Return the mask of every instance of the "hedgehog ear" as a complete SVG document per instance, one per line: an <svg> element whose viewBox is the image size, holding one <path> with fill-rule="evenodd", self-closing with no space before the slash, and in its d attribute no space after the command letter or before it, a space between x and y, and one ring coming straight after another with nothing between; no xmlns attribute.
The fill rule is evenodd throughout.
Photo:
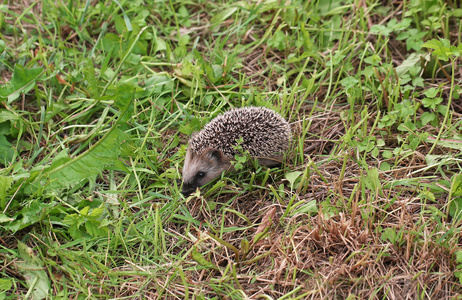
<svg viewBox="0 0 462 300"><path fill-rule="evenodd" d="M208 156L213 159L217 160L218 162L222 161L223 155L221 151L217 149L210 147L209 147L205 150L204 154Z"/></svg>

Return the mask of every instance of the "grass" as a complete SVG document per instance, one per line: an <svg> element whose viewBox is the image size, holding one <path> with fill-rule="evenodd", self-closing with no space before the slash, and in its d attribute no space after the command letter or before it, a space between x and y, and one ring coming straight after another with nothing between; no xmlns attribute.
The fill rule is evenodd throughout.
<svg viewBox="0 0 462 300"><path fill-rule="evenodd" d="M457 1L428 0L380 1L196 1L6 1L0 7L0 298L68 299L257 299L460 299L462 276L461 214L462 206L460 73L461 67L462 8ZM271 107L290 121L295 137L283 168L270 170L257 165L224 175L187 199L181 195L181 171L189 135L229 108L251 105Z"/></svg>

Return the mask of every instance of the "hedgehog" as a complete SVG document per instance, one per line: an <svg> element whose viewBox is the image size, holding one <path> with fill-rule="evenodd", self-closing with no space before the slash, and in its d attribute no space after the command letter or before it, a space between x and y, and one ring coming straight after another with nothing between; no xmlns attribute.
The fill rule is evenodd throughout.
<svg viewBox="0 0 462 300"><path fill-rule="evenodd" d="M291 139L291 132L289 123L282 117L271 109L251 106L242 108L235 108L220 115L210 121L201 131L193 134L189 142L182 173L183 177L182 195L187 196L197 189L221 175L223 171L234 170L231 161L238 152L233 146L238 145L238 140L242 139L240 145L244 151L248 151L251 157L256 158L260 165L271 167L280 166L285 153L288 149Z"/></svg>

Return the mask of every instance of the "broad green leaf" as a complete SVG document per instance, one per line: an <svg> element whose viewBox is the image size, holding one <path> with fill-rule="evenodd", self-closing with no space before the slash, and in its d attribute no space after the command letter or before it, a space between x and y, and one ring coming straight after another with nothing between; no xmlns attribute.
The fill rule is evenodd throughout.
<svg viewBox="0 0 462 300"><path fill-rule="evenodd" d="M446 61L448 60L450 55L454 54L452 47L451 49L450 41L446 39L441 39L439 40L433 39L429 41L428 41L421 46L426 48L433 49L433 55L437 57L437 58L441 60Z"/></svg>
<svg viewBox="0 0 462 300"><path fill-rule="evenodd" d="M215 64L211 65L205 64L204 66L205 68L207 77L209 78L212 83L216 83L218 80L222 78L223 70L224 69L220 66Z"/></svg>
<svg viewBox="0 0 462 300"><path fill-rule="evenodd" d="M120 130L113 130L112 132L94 146L82 154L70 160L68 160L58 155L52 163L53 168L45 173L49 175L50 183L46 189L51 190L59 188L69 188L76 184L93 176L100 174L104 167L114 164L114 161L118 159L123 144L130 139L125 133Z"/></svg>
<svg viewBox="0 0 462 300"><path fill-rule="evenodd" d="M454 176L452 180L451 195L458 197L462 196L462 174L457 174L459 175L454 175ZM459 201L461 201L460 199Z"/></svg>
<svg viewBox="0 0 462 300"><path fill-rule="evenodd" d="M97 87L98 79L96 75L95 68L95 67L91 58L87 58L86 61L85 67L82 71L83 75L84 75L89 87L89 89L91 92L93 97L97 97L99 94L98 85Z"/></svg>
<svg viewBox="0 0 462 300"><path fill-rule="evenodd" d="M280 30L277 30L273 35L267 42L268 46L276 48L281 51L285 49L286 47L287 36Z"/></svg>
<svg viewBox="0 0 462 300"><path fill-rule="evenodd" d="M19 119L19 116L18 116L12 112L7 110L1 110L0 113L0 123L8 121L15 121Z"/></svg>
<svg viewBox="0 0 462 300"><path fill-rule="evenodd" d="M26 93L33 88L37 79L42 73L44 69L42 67L26 69L23 66L16 64L14 68L13 74L11 79L9 83L8 83L0 89L0 99L8 99L8 103L10 103L19 97L21 93Z"/></svg>
<svg viewBox="0 0 462 300"><path fill-rule="evenodd" d="M15 263L17 267L24 277L26 281L27 286L32 290L30 294L34 300L37 299L44 299L48 297L48 293L50 289L50 281L44 267L43 268L44 263L34 254L33 250L23 243L18 240L18 247L19 253L21 257L24 261L19 261Z"/></svg>
<svg viewBox="0 0 462 300"><path fill-rule="evenodd" d="M435 109L443 100L441 97L437 97L435 98L425 98L421 101L425 108L426 107L431 109Z"/></svg>
<svg viewBox="0 0 462 300"><path fill-rule="evenodd" d="M7 191L10 187L13 181L14 180L10 177L0 175L0 208L2 211L5 207L6 203L6 199Z"/></svg>
<svg viewBox="0 0 462 300"><path fill-rule="evenodd" d="M462 218L462 197L456 197L450 200L452 201L449 204L449 215L451 216L457 220L461 220Z"/></svg>
<svg viewBox="0 0 462 300"><path fill-rule="evenodd" d="M4 223L14 221L14 219L9 217L8 216L4 214L0 214L0 223Z"/></svg>
<svg viewBox="0 0 462 300"><path fill-rule="evenodd" d="M438 94L439 90L435 88L432 87L432 88L427 89L424 93L426 97L430 98L434 98Z"/></svg>
<svg viewBox="0 0 462 300"><path fill-rule="evenodd" d="M382 156L386 159L388 159L392 157L393 155L393 153L392 152L388 150L384 150L382 153Z"/></svg>
<svg viewBox="0 0 462 300"><path fill-rule="evenodd" d="M4 135L0 134L0 167L3 163L3 165L7 165L7 164L12 162L13 159L15 154L15 150L12 146L8 141Z"/></svg>
<svg viewBox="0 0 462 300"><path fill-rule="evenodd" d="M113 33L107 33L101 40L100 44L99 44L101 48L108 52L113 48L115 48L116 49L115 54L113 51L113 56L116 56L121 47L121 41L120 37Z"/></svg>
<svg viewBox="0 0 462 300"><path fill-rule="evenodd" d="M107 235L108 230L107 225L110 223L105 219L101 221L98 219L102 214L104 210L103 206L95 208L90 211L90 206L86 206L78 213L70 214L65 217L62 222L67 225L69 225L68 230L69 233L73 239L77 239L83 236L99 237Z"/></svg>
<svg viewBox="0 0 462 300"><path fill-rule="evenodd" d="M154 52L163 51L165 51L167 48L166 42L161 38L156 36L155 41L155 48Z"/></svg>
<svg viewBox="0 0 462 300"><path fill-rule="evenodd" d="M380 165L380 171L389 171L391 169L390 164L386 162L382 162Z"/></svg>
<svg viewBox="0 0 462 300"><path fill-rule="evenodd" d="M425 47L431 49L439 49L443 47L445 47L442 41L436 39L432 39L423 44L422 47ZM445 46L449 49L448 45Z"/></svg>
<svg viewBox="0 0 462 300"><path fill-rule="evenodd" d="M184 134L190 135L191 134L194 132L199 130L201 126L201 124L200 120L196 118L192 118L192 119L180 126L179 131L180 132Z"/></svg>
<svg viewBox="0 0 462 300"><path fill-rule="evenodd" d="M133 30L130 19L127 15L122 6L117 0L111 0L116 3L122 11L123 16L127 30L131 32Z"/></svg>
<svg viewBox="0 0 462 300"><path fill-rule="evenodd" d="M108 229L106 228L108 227L103 227L99 226L101 225L99 221L86 221L85 224L85 231L93 237L98 237L107 236Z"/></svg>
<svg viewBox="0 0 462 300"><path fill-rule="evenodd" d="M210 23L213 26L221 25L222 23L237 11L238 7L234 6L235 7L230 7L224 10L223 10L217 14L216 14L210 19Z"/></svg>
<svg viewBox="0 0 462 300"><path fill-rule="evenodd" d="M367 187L374 192L378 190L380 194L382 187L379 178L379 173L377 169L375 168L370 168L367 173L367 177L364 178L364 182Z"/></svg>
<svg viewBox="0 0 462 300"><path fill-rule="evenodd" d="M80 212L80 214L84 216L88 216L88 215L90 208L91 207L87 206L83 208Z"/></svg>
<svg viewBox="0 0 462 300"><path fill-rule="evenodd" d="M440 146L454 149L461 150L462 152L462 140L454 139L439 139L437 143ZM431 137L427 137L426 142L433 143L435 143L436 139L437 138Z"/></svg>
<svg viewBox="0 0 462 300"><path fill-rule="evenodd" d="M100 206L102 207L94 208L90 214L91 217L98 218L102 215L104 211L104 207Z"/></svg>
<svg viewBox="0 0 462 300"><path fill-rule="evenodd" d="M421 77L417 77L413 79L412 78L412 83L414 86L418 86L423 87L424 85L424 79Z"/></svg>
<svg viewBox="0 0 462 300"><path fill-rule="evenodd" d="M376 25L378 24L371 26L370 32L374 34L381 34L385 36L388 36L392 31L393 30L383 25Z"/></svg>
<svg viewBox="0 0 462 300"><path fill-rule="evenodd" d="M8 278L0 278L0 291L5 291L9 290L12 286L12 280Z"/></svg>
<svg viewBox="0 0 462 300"><path fill-rule="evenodd" d="M397 74L401 79L401 76L407 73L412 67L416 66L416 64L420 64L420 62L423 56L422 54L412 53L400 64L400 65L395 68Z"/></svg>
<svg viewBox="0 0 462 300"><path fill-rule="evenodd" d="M185 6L181 6L179 10L178 9L178 14L180 17L187 18L190 16L188 11L186 7Z"/></svg>
<svg viewBox="0 0 462 300"><path fill-rule="evenodd" d="M296 180L303 172L301 171L293 171L295 172L287 173L285 176L288 181L289 181L291 189L293 189L293 186Z"/></svg>
<svg viewBox="0 0 462 300"><path fill-rule="evenodd" d="M401 131L407 132L411 132L416 130L416 125L411 121L407 121L405 122L400 124L397 129Z"/></svg>
<svg viewBox="0 0 462 300"><path fill-rule="evenodd" d="M71 225L68 230L69 233L74 240L76 240L80 238L82 238L82 233L79 229L79 227L77 223L75 223Z"/></svg>
<svg viewBox="0 0 462 300"><path fill-rule="evenodd" d="M385 228L382 233L381 238L383 241L388 241L391 243L395 243L397 239L396 233L395 229L389 228Z"/></svg>
<svg viewBox="0 0 462 300"><path fill-rule="evenodd" d="M374 54L370 56L365 58L364 61L369 64L374 66L378 66L379 65L381 61L381 57L379 55L375 54Z"/></svg>
<svg viewBox="0 0 462 300"><path fill-rule="evenodd" d="M462 271L456 271L455 273L454 271L454 276L460 279L459 280L460 284L462 284Z"/></svg>
<svg viewBox="0 0 462 300"><path fill-rule="evenodd" d="M51 169L56 168L72 160L68 155L67 152L69 150L65 149L58 153L51 163Z"/></svg>
<svg viewBox="0 0 462 300"><path fill-rule="evenodd" d="M114 95L116 102L115 100L115 104L119 109L121 111L125 111L125 113L120 117L120 121L122 122L126 122L130 119L133 114L133 107L134 106L130 105L135 96L136 89L132 86L124 84L120 84L122 85L118 85Z"/></svg>
<svg viewBox="0 0 462 300"><path fill-rule="evenodd" d="M410 18L405 18L400 22L399 23L397 19L391 19L386 26L394 31L399 31L408 28L412 21L412 19Z"/></svg>
<svg viewBox="0 0 462 300"><path fill-rule="evenodd" d="M349 89L358 85L359 81L359 80L353 77L349 76L341 80L340 83L346 88L344 89Z"/></svg>
<svg viewBox="0 0 462 300"><path fill-rule="evenodd" d="M456 254L456 259L457 263L460 263L458 264L462 263L462 251L457 251Z"/></svg>
<svg viewBox="0 0 462 300"><path fill-rule="evenodd" d="M460 9L453 9L451 13L451 11L448 12L451 14L455 17L458 18L462 18L462 8L458 8Z"/></svg>
<svg viewBox="0 0 462 300"><path fill-rule="evenodd" d="M48 203L44 203L37 201L32 201L28 206L24 206L10 221L2 225L5 228L14 232L34 224L45 218L50 210L56 206L55 202Z"/></svg>
<svg viewBox="0 0 462 300"><path fill-rule="evenodd" d="M424 112L421 117L421 120L424 125L425 125L434 120L435 120L436 116L432 113L428 112Z"/></svg>

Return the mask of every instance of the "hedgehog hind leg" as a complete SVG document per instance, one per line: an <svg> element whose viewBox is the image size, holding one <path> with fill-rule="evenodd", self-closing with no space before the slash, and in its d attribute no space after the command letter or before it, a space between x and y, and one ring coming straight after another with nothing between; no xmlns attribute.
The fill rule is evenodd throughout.
<svg viewBox="0 0 462 300"><path fill-rule="evenodd" d="M281 167L283 159L283 156L276 156L274 157L262 158L258 158L258 163L261 165L269 167Z"/></svg>

